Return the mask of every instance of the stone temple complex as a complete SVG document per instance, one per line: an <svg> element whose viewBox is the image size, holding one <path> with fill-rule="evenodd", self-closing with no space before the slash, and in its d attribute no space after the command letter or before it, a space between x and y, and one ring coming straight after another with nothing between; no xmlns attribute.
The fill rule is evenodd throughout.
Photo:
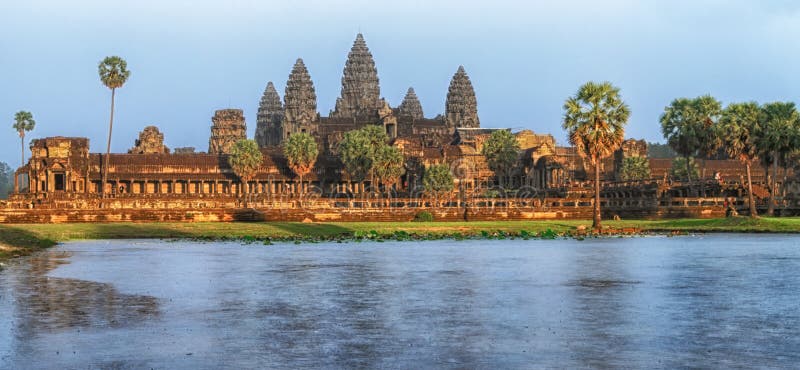
<svg viewBox="0 0 800 370"><path fill-rule="evenodd" d="M390 139L390 144L402 150L406 171L393 189L397 197L413 198L421 194L425 169L435 164L448 164L454 177L454 195L490 198L497 196L495 188L499 181L481 153L484 143L496 129L481 127L474 85L463 66L458 66L445 93L445 112L428 118L413 88L409 87L402 102L393 104L382 97L377 66L363 36L358 34L344 64L340 93L327 117L320 114L313 79L302 59L297 59L290 71L282 97L272 82L268 82L260 101L256 117L255 139L263 153L263 162L253 178L243 185L230 167L227 158L234 143L247 137L247 127L242 109L220 109L212 115L207 152L198 152L193 148L176 148L173 153L166 147L164 135L154 126L145 127L126 154L110 154L106 184L102 184L103 154L91 153L87 138L53 137L31 140L32 153L27 164L16 171L14 193L4 207L15 209L77 209L97 207L101 202L117 209L186 209L234 207L242 194L261 196L257 207L295 207L284 204L267 203L266 199L316 196L331 199L350 198L371 193L369 181L357 181L345 171L336 149L346 132L372 125L383 127ZM590 169L572 147L560 146L552 135L523 130L514 134L521 149L517 163L505 182L505 196L537 198L519 203L539 207L527 213L547 218L567 217L591 203ZM652 182L633 184L620 181L620 167L626 157L648 157L645 141L627 140L617 152L601 164L601 178L607 182L604 192L604 202L624 207L613 212L621 212L627 209L662 212L659 207L689 205L684 199L691 194L686 188L665 183L670 163L654 159L649 160ZM280 146L294 133L307 133L316 138L320 151L315 167L304 179L304 187L290 169ZM716 197L712 204L722 204L721 195L742 195L740 166L733 161L708 161L707 166L732 184L726 187L719 184L706 187L701 195ZM553 210L567 207L559 212L542 211L542 207Z"/></svg>

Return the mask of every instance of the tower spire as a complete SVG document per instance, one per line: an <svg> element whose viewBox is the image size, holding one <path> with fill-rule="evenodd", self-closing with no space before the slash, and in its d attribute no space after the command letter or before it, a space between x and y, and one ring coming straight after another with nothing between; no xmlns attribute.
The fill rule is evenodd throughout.
<svg viewBox="0 0 800 370"><path fill-rule="evenodd" d="M445 121L449 129L453 131L457 128L475 128L480 127L480 124L477 112L477 102L473 86L463 66L459 66L450 83L447 96L445 111Z"/></svg>
<svg viewBox="0 0 800 370"><path fill-rule="evenodd" d="M297 132L305 132L312 133L316 132L316 126L318 122L316 95L313 83L306 67L302 59L298 58L289 76L286 87L284 97L285 105L282 132L282 140L287 138L289 134Z"/></svg>
<svg viewBox="0 0 800 370"><path fill-rule="evenodd" d="M373 57L367 46L362 34L358 33L349 54L343 71L341 95L336 102L335 109L330 116L341 118L368 118L374 116L381 105L379 82L377 71Z"/></svg>
<svg viewBox="0 0 800 370"><path fill-rule="evenodd" d="M266 87L260 102L257 117L257 125L255 138L260 147L275 145L279 145L281 137L280 132L280 125L283 118L283 107L280 96L273 84L270 80Z"/></svg>
<svg viewBox="0 0 800 370"><path fill-rule="evenodd" d="M403 116L408 116L416 120L424 118L422 107L420 102L412 86L409 88L402 102L399 107L399 114Z"/></svg>

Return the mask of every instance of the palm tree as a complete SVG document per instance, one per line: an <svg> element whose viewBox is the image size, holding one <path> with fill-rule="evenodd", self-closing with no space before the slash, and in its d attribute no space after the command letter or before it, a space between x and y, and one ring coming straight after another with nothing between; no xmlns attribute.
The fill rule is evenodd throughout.
<svg viewBox="0 0 800 370"><path fill-rule="evenodd" d="M733 103L727 106L723 112L719 127L720 136L727 153L732 158L737 159L744 164L746 168L750 215L752 217L758 217L752 188L751 166L754 161L758 159L757 134L760 129L759 121L761 113L759 105L754 102L749 102L745 103Z"/></svg>
<svg viewBox="0 0 800 370"><path fill-rule="evenodd" d="M98 66L98 72L102 83L111 90L111 104L109 130L106 155L104 161L102 175L101 196L105 198L105 187L109 163L110 148L113 126L115 95L115 90L123 86L126 82L130 75L130 71L127 70L127 64L125 60L117 56L110 56L101 61Z"/></svg>
<svg viewBox="0 0 800 370"><path fill-rule="evenodd" d="M701 176L705 177L705 158L712 156L716 153L721 144L717 134L716 126L722 111L721 103L709 95L705 95L693 99L681 98L676 99L666 108L660 119L661 126L663 135L675 152L685 157L687 166L690 162L689 157L699 153L703 158ZM691 175L692 171L687 167L688 180L691 185Z"/></svg>
<svg viewBox="0 0 800 370"><path fill-rule="evenodd" d="M772 166L772 173L770 185L770 193L768 207L768 215L774 215L774 208L775 204L774 200L777 189L777 171L779 158L794 149L794 132L796 129L798 121L800 118L793 102L775 102L766 104L762 108L763 116L761 129L759 131L757 143L759 154L765 167Z"/></svg>
<svg viewBox="0 0 800 370"><path fill-rule="evenodd" d="M15 114L15 122L12 127L17 131L20 137L21 141L21 166L25 166L24 144L24 140L26 133L33 130L35 126L35 122L31 113L27 111L20 111Z"/></svg>
<svg viewBox="0 0 800 370"><path fill-rule="evenodd" d="M309 173L313 168L319 153L317 142L309 133L296 133L289 136L283 150L288 162L290 169L299 176L300 192L304 194L303 185L303 176Z"/></svg>
<svg viewBox="0 0 800 370"><path fill-rule="evenodd" d="M676 153L686 158L687 166L689 162L689 158L695 154L697 150L697 136L694 130L692 107L692 100L687 98L679 98L672 101L669 106L665 108L664 113L660 116L660 120L662 133L668 144ZM691 175L692 171L687 167L688 181L691 185Z"/></svg>
<svg viewBox="0 0 800 370"><path fill-rule="evenodd" d="M243 186L243 193L249 194L249 180L255 176L257 170L262 164L263 156L255 140L243 139L234 143L228 158L228 162L235 175L239 177Z"/></svg>
<svg viewBox="0 0 800 370"><path fill-rule="evenodd" d="M500 184L504 189L508 184L506 183L513 167L518 160L520 147L515 137L507 130L499 130L493 132L483 145L481 152L485 156L488 165L491 170L497 174L498 179L501 179Z"/></svg>
<svg viewBox="0 0 800 370"><path fill-rule="evenodd" d="M435 164L425 169L422 182L425 190L428 194L436 197L437 199L454 190L454 179L450 167L446 164Z"/></svg>
<svg viewBox="0 0 800 370"><path fill-rule="evenodd" d="M704 95L693 100L693 110L696 127L695 134L697 137L697 152L703 158L700 177L705 178L706 159L715 155L721 146L721 141L718 134L717 125L722 112L722 104L710 95Z"/></svg>
<svg viewBox="0 0 800 370"><path fill-rule="evenodd" d="M564 117L563 128L568 131L569 141L575 147L578 154L584 159L588 159L595 169L595 196L593 222L593 229L599 231L601 227L600 196L600 170L601 160L609 156L620 147L624 139L624 127L627 123L630 112L629 108L621 99L618 88L607 82L599 83L589 82L580 87L576 95L567 99L564 105L565 113Z"/></svg>
<svg viewBox="0 0 800 370"><path fill-rule="evenodd" d="M343 139L338 144L338 153L343 164L350 177L359 181L363 182L366 177L370 177L371 184L374 184L375 171L374 164L376 154L380 148L387 145L388 137L383 127L375 125L369 125L359 129L346 132Z"/></svg>
<svg viewBox="0 0 800 370"><path fill-rule="evenodd" d="M373 165L375 173L380 182L386 189L388 194L391 187L398 182L400 176L402 176L405 171L404 167L405 163L404 157L402 151L396 147L385 145L378 148L376 153Z"/></svg>

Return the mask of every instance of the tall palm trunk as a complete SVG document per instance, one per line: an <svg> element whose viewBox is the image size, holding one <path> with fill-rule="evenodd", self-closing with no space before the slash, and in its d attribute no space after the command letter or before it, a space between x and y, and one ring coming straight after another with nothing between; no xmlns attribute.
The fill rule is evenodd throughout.
<svg viewBox="0 0 800 370"><path fill-rule="evenodd" d="M691 169L690 160L689 162L690 156L686 156L686 164L687 176L687 180L689 188L689 192L691 193L692 189L692 180L691 173L692 173Z"/></svg>
<svg viewBox="0 0 800 370"><path fill-rule="evenodd" d="M595 159L595 200L593 210L593 224L592 226L594 230L599 232L601 229L601 222L600 199L600 171L599 169L600 165L599 160Z"/></svg>
<svg viewBox="0 0 800 370"><path fill-rule="evenodd" d="M101 197L105 198L107 176L109 164L110 147L112 135L114 114L115 94L115 89L112 88L110 117L109 130L107 144L107 148L106 155L104 159L103 169L102 173L101 182Z"/></svg>
<svg viewBox="0 0 800 370"><path fill-rule="evenodd" d="M754 218L758 217L757 211L756 209L753 191L752 185L751 172L751 164L748 162L746 165L746 170L748 186L748 197L749 203L750 217Z"/></svg>
<svg viewBox="0 0 800 370"><path fill-rule="evenodd" d="M706 173L706 165L707 165L706 161L707 161L706 157L703 157L702 161L700 178L701 176L700 187L700 195L701 197L705 197L705 193Z"/></svg>
<svg viewBox="0 0 800 370"><path fill-rule="evenodd" d="M25 164L24 144L24 132L22 132L20 133L21 143L21 163L20 167L24 166Z"/></svg>
<svg viewBox="0 0 800 370"><path fill-rule="evenodd" d="M768 212L767 212L769 216L774 216L775 204L775 196L777 189L777 184L778 154L776 150L773 154L772 178L770 185L770 192L768 208Z"/></svg>

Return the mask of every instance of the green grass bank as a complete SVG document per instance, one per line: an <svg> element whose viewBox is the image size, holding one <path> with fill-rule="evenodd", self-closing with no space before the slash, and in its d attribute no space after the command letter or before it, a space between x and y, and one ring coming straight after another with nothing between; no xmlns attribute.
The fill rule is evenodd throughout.
<svg viewBox="0 0 800 370"><path fill-rule="evenodd" d="M588 229L592 222L588 220L553 220L549 221L488 221L466 222L399 222L302 223L284 222L252 223L88 223L62 224L18 224L0 225L0 260L28 254L64 241L91 239L133 239L144 238L218 240L269 241L309 241L355 239L391 239L406 240L446 238L482 238L580 236L584 228ZM604 226L612 233L677 233L743 232L800 233L800 218L768 218L752 219L740 217L727 219L685 219L604 221Z"/></svg>

